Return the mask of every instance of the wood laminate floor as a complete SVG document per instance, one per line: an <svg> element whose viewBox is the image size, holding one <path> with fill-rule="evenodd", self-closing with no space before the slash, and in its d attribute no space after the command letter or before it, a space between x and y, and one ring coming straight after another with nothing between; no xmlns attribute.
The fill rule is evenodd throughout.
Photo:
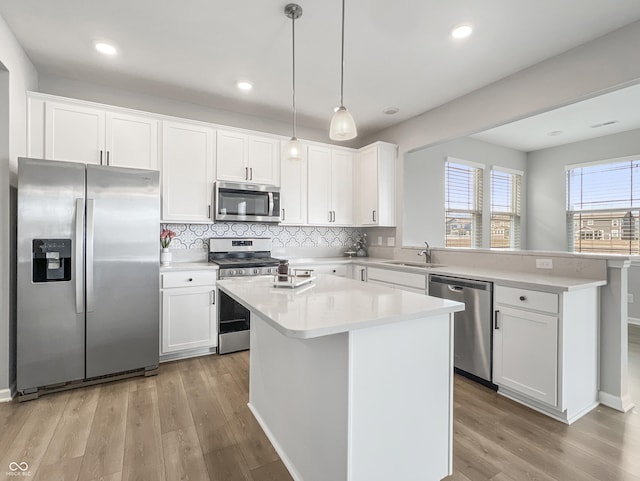
<svg viewBox="0 0 640 481"><path fill-rule="evenodd" d="M27 462L31 480L38 481L179 481L291 481L290 476L247 407L248 393L248 352L173 362L161 365L158 377L138 378L46 396L31 402L0 404L0 479L22 479L10 475L9 464ZM468 380L456 376L454 403L454 474L447 481L577 481L640 480L640 416L637 409L625 414L601 406L569 427L528 409Z"/></svg>

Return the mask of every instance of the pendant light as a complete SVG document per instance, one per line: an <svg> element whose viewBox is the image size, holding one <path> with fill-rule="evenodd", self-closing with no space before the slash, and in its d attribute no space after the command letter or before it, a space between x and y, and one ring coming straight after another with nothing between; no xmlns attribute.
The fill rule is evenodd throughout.
<svg viewBox="0 0 640 481"><path fill-rule="evenodd" d="M352 115L346 108L343 101L344 71L344 48L345 0L342 0L342 34L341 67L340 107L335 112L331 120L330 129L330 139L338 141L343 141L352 139L357 136L357 129Z"/></svg>
<svg viewBox="0 0 640 481"><path fill-rule="evenodd" d="M286 143L284 157L288 160L303 160L303 146L297 138L296 135L296 108L295 85L295 20L301 17L302 13L302 7L296 4L289 4L285 6L284 12L286 16L292 20L292 55L293 59L292 96L293 125L292 138Z"/></svg>

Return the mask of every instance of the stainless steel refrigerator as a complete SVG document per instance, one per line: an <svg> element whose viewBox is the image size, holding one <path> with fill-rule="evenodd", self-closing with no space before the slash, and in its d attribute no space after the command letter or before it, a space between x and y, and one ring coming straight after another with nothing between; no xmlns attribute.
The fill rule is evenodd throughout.
<svg viewBox="0 0 640 481"><path fill-rule="evenodd" d="M90 165L79 163L20 158L18 162L17 353L17 390L22 396L34 395L72 381L87 381L117 373L157 369L159 352L159 231L160 214L159 173L154 171Z"/></svg>

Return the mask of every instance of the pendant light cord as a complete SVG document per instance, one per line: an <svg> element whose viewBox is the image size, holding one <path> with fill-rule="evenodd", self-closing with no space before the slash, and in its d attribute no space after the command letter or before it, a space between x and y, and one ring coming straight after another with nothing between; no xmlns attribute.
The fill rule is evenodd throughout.
<svg viewBox="0 0 640 481"><path fill-rule="evenodd" d="M296 70L295 67L295 15L292 15L292 46L293 46L292 50L293 62L292 61L293 67L293 77L292 92L293 100L292 98L293 110L293 138L296 138L296 105L295 84L296 86L295 75Z"/></svg>
<svg viewBox="0 0 640 481"><path fill-rule="evenodd" d="M341 58L341 82L340 103L340 107L344 106L343 97L344 72L344 43L345 21L345 0L342 0L342 23Z"/></svg>

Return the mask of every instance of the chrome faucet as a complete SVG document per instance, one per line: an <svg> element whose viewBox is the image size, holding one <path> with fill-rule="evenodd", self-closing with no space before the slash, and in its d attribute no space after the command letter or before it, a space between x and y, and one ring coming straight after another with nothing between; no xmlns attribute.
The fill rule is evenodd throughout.
<svg viewBox="0 0 640 481"><path fill-rule="evenodd" d="M425 249L418 251L417 255L421 256L425 255L425 260L427 264L431 264L432 262L431 249L427 241L425 241L426 249Z"/></svg>

